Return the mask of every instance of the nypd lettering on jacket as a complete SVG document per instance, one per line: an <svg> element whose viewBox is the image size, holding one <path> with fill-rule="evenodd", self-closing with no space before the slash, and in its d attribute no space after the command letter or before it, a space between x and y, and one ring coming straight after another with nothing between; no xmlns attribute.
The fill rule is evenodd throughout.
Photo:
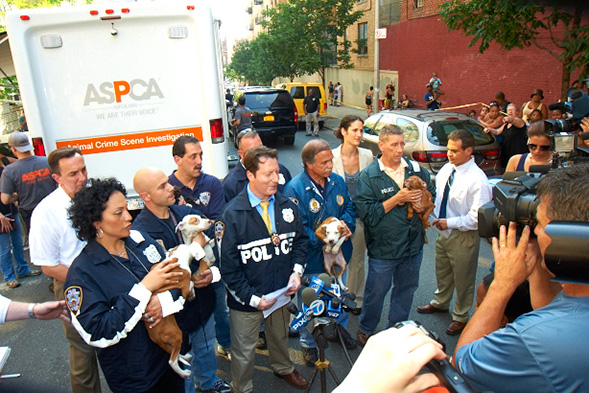
<svg viewBox="0 0 589 393"><path fill-rule="evenodd" d="M265 238L250 242L249 243L237 246L240 253L242 263L245 265L252 261L256 263L271 260L273 256L272 254L278 256L282 254L287 255L291 253L295 232L288 232L290 233L275 234L270 238Z"/></svg>

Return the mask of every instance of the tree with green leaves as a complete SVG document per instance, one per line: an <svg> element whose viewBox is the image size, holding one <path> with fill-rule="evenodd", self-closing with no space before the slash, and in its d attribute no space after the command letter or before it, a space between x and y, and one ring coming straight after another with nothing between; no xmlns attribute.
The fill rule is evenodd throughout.
<svg viewBox="0 0 589 393"><path fill-rule="evenodd" d="M346 30L362 16L363 12L353 10L357 0L291 0L287 3L280 4L276 7L264 12L265 18L262 23L271 39L270 44L277 63L281 66L281 72L275 75L292 78L305 74L311 74L318 72L325 84L325 67L336 64L343 68L352 68L350 53L354 51L351 42L346 39Z"/></svg>
<svg viewBox="0 0 589 393"><path fill-rule="evenodd" d="M466 36L473 36L469 46L474 46L480 39L479 52L482 53L489 48L490 43L494 41L504 50L534 46L556 58L562 65L561 98L566 99L566 91L570 84L571 71L581 68L584 75L589 75L589 26L581 24L585 10L583 6L560 6L555 2L550 5L534 1L494 0L452 0L440 5L440 14L444 23L452 30L462 30Z"/></svg>

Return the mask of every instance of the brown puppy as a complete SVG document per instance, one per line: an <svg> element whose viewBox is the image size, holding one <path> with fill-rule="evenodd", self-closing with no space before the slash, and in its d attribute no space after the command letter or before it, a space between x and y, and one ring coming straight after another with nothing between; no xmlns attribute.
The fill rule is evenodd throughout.
<svg viewBox="0 0 589 393"><path fill-rule="evenodd" d="M325 269L328 274L335 277L343 291L347 291L347 287L344 286L341 278L347 266L347 264L340 249L345 239L343 235L346 231L346 228L342 221L334 217L329 217L323 221L315 231L316 236L326 244L323 248L324 264Z"/></svg>
<svg viewBox="0 0 589 393"><path fill-rule="evenodd" d="M178 363L178 359L186 365L191 359L191 355L181 355L180 352L182 344L182 333L173 314L163 318L161 322L152 328L150 326L152 322L146 321L145 322L148 333L152 341L159 345L162 349L170 354L170 358L169 363L176 373L185 378L191 375L190 370L183 370ZM182 264L172 271L183 273L177 284L164 286L152 293L155 295L173 289L181 289L183 299L187 299L191 291L191 276L190 271L183 268ZM170 258L174 263L178 261L178 256Z"/></svg>
<svg viewBox="0 0 589 393"><path fill-rule="evenodd" d="M429 216L434 209L435 205L434 205L431 193L427 189L427 185L419 176L412 176L405 180L404 186L410 190L422 190L422 195L420 201L408 204L408 212L407 216L408 220L412 220L414 213L413 205L423 208L423 212L418 213L420 220L425 231L430 225L428 219ZM425 242L428 242L427 236L425 236Z"/></svg>

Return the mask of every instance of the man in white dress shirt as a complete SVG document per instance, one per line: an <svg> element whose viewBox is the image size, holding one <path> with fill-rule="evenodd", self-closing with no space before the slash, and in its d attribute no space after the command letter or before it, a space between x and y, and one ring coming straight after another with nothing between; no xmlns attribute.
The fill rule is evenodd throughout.
<svg viewBox="0 0 589 393"><path fill-rule="evenodd" d="M455 287L456 289L456 300L452 314L452 322L445 332L450 335L460 334L467 322L474 298L476 273L480 238L478 234L478 208L492 199L492 191L485 174L477 165L472 157L476 140L468 130L456 130L449 135L447 145L449 162L441 169L436 178L437 189L434 214L437 218L432 224L442 232L438 237L435 247L437 289L434 294L434 299L428 304L417 308L418 313L447 312Z"/></svg>

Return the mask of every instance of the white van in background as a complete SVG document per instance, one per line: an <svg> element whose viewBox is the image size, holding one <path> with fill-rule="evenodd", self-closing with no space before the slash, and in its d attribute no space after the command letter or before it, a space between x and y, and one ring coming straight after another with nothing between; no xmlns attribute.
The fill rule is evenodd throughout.
<svg viewBox="0 0 589 393"><path fill-rule="evenodd" d="M132 209L142 205L132 187L132 178L137 170L147 166L160 168L168 175L175 169L171 146L180 135L190 134L200 139L203 151L203 171L222 179L228 173L226 140L228 127L225 109L221 60L217 36L218 25L213 19L210 9L198 2L163 0L148 2L118 2L66 7L27 9L9 12L6 16L7 31L29 129L37 155L43 155L62 146L77 146L83 152L90 177L117 177L127 188Z"/></svg>

